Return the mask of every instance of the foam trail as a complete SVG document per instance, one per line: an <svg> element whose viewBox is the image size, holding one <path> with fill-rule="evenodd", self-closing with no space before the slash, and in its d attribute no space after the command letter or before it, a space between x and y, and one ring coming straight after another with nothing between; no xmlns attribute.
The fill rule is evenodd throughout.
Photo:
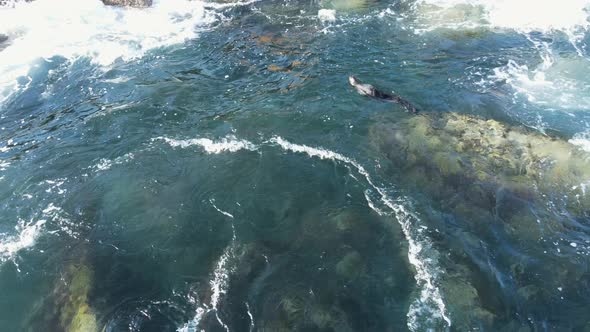
<svg viewBox="0 0 590 332"><path fill-rule="evenodd" d="M222 152L235 152L241 150L248 150L253 151L257 150L256 145L248 141L236 139L236 137L231 135L226 137L225 137L218 141L214 141L206 138L201 138L185 140L177 140L164 137L159 137L151 140L163 140L171 146L184 148L192 146L201 146L207 153L214 154L218 154Z"/></svg>
<svg viewBox="0 0 590 332"><path fill-rule="evenodd" d="M219 316L218 308L219 302L223 295L225 295L228 288L230 268L228 267L229 261L234 255L234 242L232 239L232 242L225 250L217 262L213 273L213 277L209 284L212 292L211 298L208 304L203 304L197 308L195 316L192 320L184 324L181 328L177 329L178 332L195 332L199 330L199 325L204 315L210 312L214 312L216 318L220 325L227 331L229 331L229 327L223 322Z"/></svg>
<svg viewBox="0 0 590 332"><path fill-rule="evenodd" d="M226 294L229 283L229 276L231 272L230 261L235 255L236 237L235 227L232 222L232 241L226 248L217 262L213 273L213 277L210 281L209 284L212 294L208 304L204 303L197 308L194 318L190 321L184 324L181 328L177 329L178 332L194 332L198 331L200 322L204 316L210 312L214 312L216 318L218 322L226 331L230 331L228 326L223 321L219 315L219 303L222 297ZM214 204L215 200L210 198L210 202L217 211L233 219L233 215L220 209Z"/></svg>
<svg viewBox="0 0 590 332"><path fill-rule="evenodd" d="M234 217L233 215L228 212L222 210L217 207L214 202L216 201L214 199L210 199L210 202L215 209L222 214L228 217L233 219Z"/></svg>
<svg viewBox="0 0 590 332"><path fill-rule="evenodd" d="M375 190L380 194L381 200L395 215L409 244L408 256L410 262L416 269L415 277L421 295L411 304L408 314L408 328L412 331L421 331L438 325L438 321L442 320L447 326L451 327L451 321L447 314L440 290L436 285L438 277L437 258L437 253L430 243L426 235L422 235L424 227L417 229L416 225L421 221L417 216L407 210L402 202L391 199L383 188L376 185L366 170L354 160L333 151L291 143L280 137L274 137L270 141L285 150L297 153L304 153L311 157L342 162L355 168ZM378 214L383 215L383 211L374 207L373 203L366 193L366 197L370 207L374 209Z"/></svg>
<svg viewBox="0 0 590 332"><path fill-rule="evenodd" d="M333 151L292 143L276 135L265 143L277 146L286 151L305 154L310 157L341 162L357 171L377 193L381 202L395 215L409 244L408 256L410 262L416 270L415 277L420 294L411 305L408 314L408 328L412 331L417 331L445 324L450 327L451 321L446 312L446 308L440 291L437 285L438 276L437 259L438 254L423 233L425 226L419 226L420 220L416 215L408 211L403 200L394 200L389 197L385 189L376 185L366 169L355 160ZM214 272L214 278L211 283L213 293L210 304L197 312L194 319L178 330L184 332L195 331L204 314L216 309L221 295L224 294L228 276L226 265L233 250L231 244L221 257ZM206 139L174 140L160 137L155 140L163 140L174 147L187 147L195 145L203 147L208 153L220 153L224 151L235 152L243 149L252 150L258 150L258 146L250 142L236 139L233 135L218 142ZM368 192L364 193L370 207L380 215L387 215L384 211L376 207ZM231 218L232 215L216 207L213 200L209 201L217 211ZM225 326L218 317L221 325Z"/></svg>
<svg viewBox="0 0 590 332"><path fill-rule="evenodd" d="M249 304L246 302L247 313L249 317L250 321L250 327L249 331L251 332L254 331L255 325L255 323L253 315L251 312Z"/></svg>

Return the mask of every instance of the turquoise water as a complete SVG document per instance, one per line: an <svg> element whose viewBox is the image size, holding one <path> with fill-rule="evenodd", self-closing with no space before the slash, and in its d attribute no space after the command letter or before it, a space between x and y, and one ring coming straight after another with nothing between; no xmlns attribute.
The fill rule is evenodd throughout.
<svg viewBox="0 0 590 332"><path fill-rule="evenodd" d="M10 2L0 11L0 94L0 331L406 331L583 331L589 328L590 191L590 65L587 1L574 1L558 8L526 1L497 5L489 1L260 1L248 3L156 2L154 8L143 10L106 8L98 1L70 1L68 14L45 0L30 3ZM416 117L398 106L362 97L347 84L350 74L411 101L422 112ZM527 9L529 15L507 15Z"/></svg>

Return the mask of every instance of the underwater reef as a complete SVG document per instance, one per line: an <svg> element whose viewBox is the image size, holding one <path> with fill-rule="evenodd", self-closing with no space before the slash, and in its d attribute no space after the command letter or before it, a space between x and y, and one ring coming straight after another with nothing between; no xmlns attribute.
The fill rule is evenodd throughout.
<svg viewBox="0 0 590 332"><path fill-rule="evenodd" d="M561 138L548 136L524 127L507 125L495 120L454 113L432 113L416 116L405 116L376 123L369 129L373 149L388 162L383 165L387 175L392 176L403 189L431 203L417 207L432 227L429 234L442 254L439 262L444 273L440 283L452 319L460 324L453 327L462 330L477 326L484 329L528 329L529 324L522 316L529 315L541 321L555 319L569 312L581 312L584 300L577 287L587 287L590 276L578 259L564 258L562 251L580 251L577 239L565 239L563 233L579 231L582 244L583 220L590 216L590 193L585 189L590 182L589 154ZM569 294L578 308L556 306L552 316L541 313L561 299L563 294ZM588 327L589 319L579 315L569 323L576 328ZM497 260L493 263L486 259L492 247L497 247L493 253Z"/></svg>

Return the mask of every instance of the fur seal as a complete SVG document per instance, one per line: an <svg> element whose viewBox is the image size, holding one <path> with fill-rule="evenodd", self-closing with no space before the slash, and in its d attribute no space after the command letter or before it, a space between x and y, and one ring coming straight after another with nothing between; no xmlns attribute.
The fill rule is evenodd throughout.
<svg viewBox="0 0 590 332"><path fill-rule="evenodd" d="M381 100L388 102L397 103L404 107L408 111L415 114L418 113L418 109L417 109L408 101L397 95L385 93L377 89L372 85L368 84L364 84L354 76L349 76L348 80L351 85L356 89L359 94Z"/></svg>

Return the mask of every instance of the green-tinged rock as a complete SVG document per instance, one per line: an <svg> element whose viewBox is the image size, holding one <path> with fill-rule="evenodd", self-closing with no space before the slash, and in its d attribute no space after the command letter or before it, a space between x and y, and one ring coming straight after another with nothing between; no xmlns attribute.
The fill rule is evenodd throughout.
<svg viewBox="0 0 590 332"><path fill-rule="evenodd" d="M434 197L449 194L445 187L452 188L452 192L474 191L475 197L465 195L467 200L480 205L477 201L481 199L487 204L489 193L479 193L474 187L485 187L494 197L500 187L505 198L531 202L535 200L556 198L562 200L570 211L580 214L590 210L590 193L585 193L585 187L590 181L590 155L564 140L546 136L528 129L506 125L494 120L487 120L472 116L450 113L443 113L402 118L394 124L377 123L370 130L371 139L377 146L392 162L395 167L405 168L403 173L410 175L403 179L411 184L419 184L422 190L426 185L424 179L432 181L426 188ZM421 174L414 172L416 167L421 167Z"/></svg>
<svg viewBox="0 0 590 332"><path fill-rule="evenodd" d="M70 332L89 332L98 331L96 318L88 302L88 297L92 287L93 281L93 271L87 266L82 264L77 266L73 265L68 267L66 274L71 279L67 280L62 291L60 300L57 304L60 311L60 324L65 331Z"/></svg>
<svg viewBox="0 0 590 332"><path fill-rule="evenodd" d="M449 314L453 319L454 327L459 331L466 331L475 326L480 326L489 328L494 325L495 315L488 310L482 305L479 293L475 287L471 285L466 277L470 275L470 271L464 266L460 264L454 264L445 277L442 285L445 296L445 301L449 306Z"/></svg>

